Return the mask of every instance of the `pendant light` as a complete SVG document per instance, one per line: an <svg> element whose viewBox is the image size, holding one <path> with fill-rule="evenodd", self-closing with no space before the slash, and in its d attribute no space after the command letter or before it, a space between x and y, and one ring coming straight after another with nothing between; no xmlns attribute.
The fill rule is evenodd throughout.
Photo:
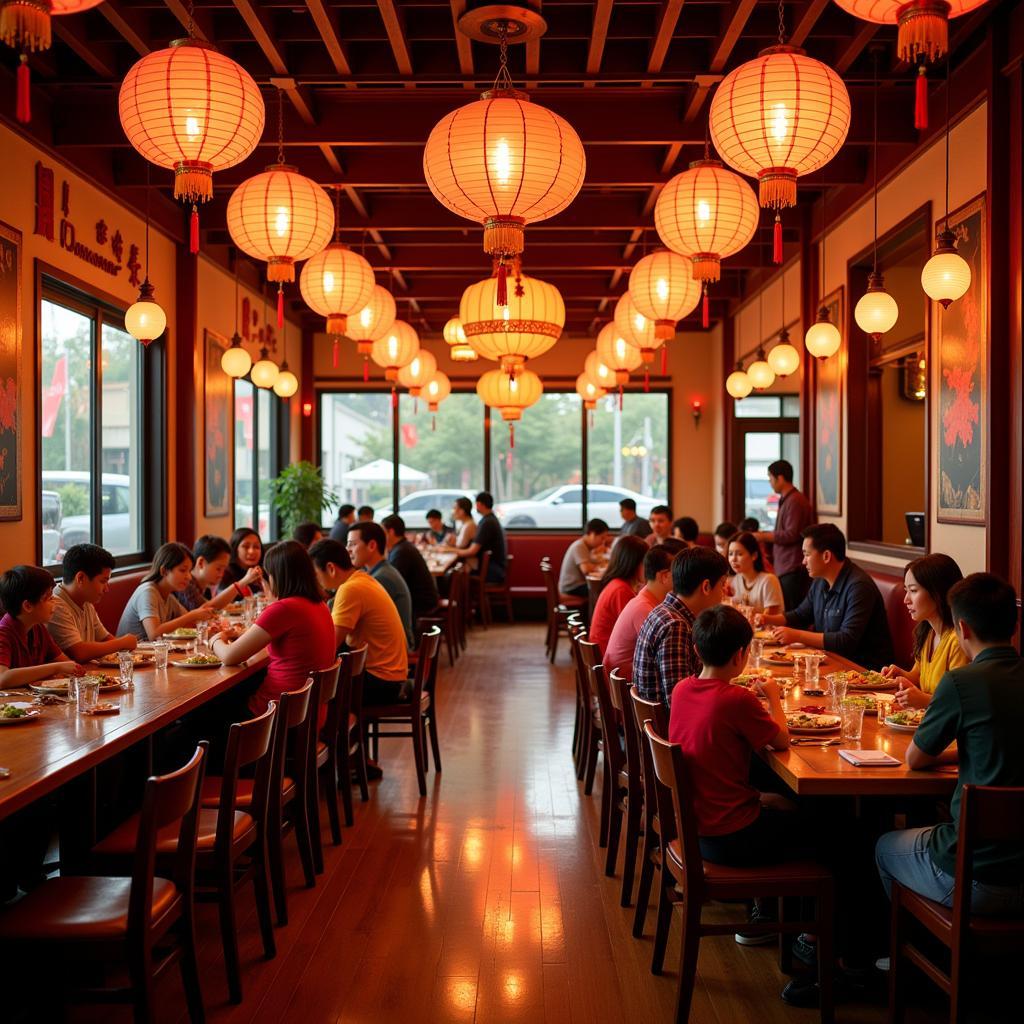
<svg viewBox="0 0 1024 1024"><path fill-rule="evenodd" d="M585 409L590 410L594 409L598 400L607 394L607 390L593 382L585 372L578 375L575 384L577 393L583 401Z"/></svg>
<svg viewBox="0 0 1024 1024"><path fill-rule="evenodd" d="M523 410L535 404L540 398L543 392L543 385L538 375L530 370L522 370L513 378L498 368L484 373L478 381L476 386L477 394L487 407L499 409L503 419L509 424L510 447L514 449L514 423L521 419Z"/></svg>
<svg viewBox="0 0 1024 1024"><path fill-rule="evenodd" d="M392 292L380 285L375 284L371 292L369 300L359 312L348 318L347 331L349 337L356 342L357 351L363 358L363 381L369 381L369 362L374 342L388 333L394 324L397 312L396 305Z"/></svg>
<svg viewBox="0 0 1024 1024"><path fill-rule="evenodd" d="M432 431L436 430L436 416L440 403L447 399L451 393L451 381L443 371L437 370L423 388L421 392L428 404L428 410L432 415L431 427Z"/></svg>
<svg viewBox="0 0 1024 1024"><path fill-rule="evenodd" d="M595 350L588 354L584 362L584 373L589 380L607 392L616 386L615 374Z"/></svg>
<svg viewBox="0 0 1024 1024"><path fill-rule="evenodd" d="M789 333L785 326L785 273L783 270L780 281L782 298L782 319L783 323L779 333L778 343L768 352L767 361L776 376L784 378L790 375L799 367L800 361L799 352L790 342Z"/></svg>
<svg viewBox="0 0 1024 1024"><path fill-rule="evenodd" d="M423 389L438 370L436 358L432 353L425 349L421 348L410 362L397 371L397 383L408 389L409 394L417 400Z"/></svg>
<svg viewBox="0 0 1024 1024"><path fill-rule="evenodd" d="M874 245L873 270L869 277L867 290L855 306L854 317L857 324L877 344L884 333L893 328L898 320L898 307L896 301L885 290L883 276L878 268L878 77L877 70L878 58L876 52L874 60L873 163L874 184L873 195L873 214L874 220L873 235Z"/></svg>
<svg viewBox="0 0 1024 1024"><path fill-rule="evenodd" d="M636 306L631 294L628 290L618 299L613 314L615 330L627 343L640 352L644 373L644 391L649 391L649 368L654 359L655 351L660 348L662 353L662 374L666 369L666 356L665 339L659 336L655 321L642 314ZM693 283L688 273L687 278Z"/></svg>
<svg viewBox="0 0 1024 1024"><path fill-rule="evenodd" d="M479 357L478 353L469 343L459 317L452 317L445 324L442 331L443 338L449 346L449 357L456 362L469 362L476 361Z"/></svg>
<svg viewBox="0 0 1024 1024"><path fill-rule="evenodd" d="M125 328L129 334L146 346L161 336L166 328L167 320L165 312L153 298L155 290L149 280L150 191L149 164L147 163L146 209L145 232L145 274L138 298L127 310L124 318Z"/></svg>
<svg viewBox="0 0 1024 1024"><path fill-rule="evenodd" d="M758 294L759 308L759 328L758 332L759 344L757 349L755 361L747 368L746 373L753 389L758 390L764 390L772 386L775 380L775 372L767 361L763 341L759 340L763 338L763 290Z"/></svg>
<svg viewBox="0 0 1024 1024"><path fill-rule="evenodd" d="M599 333L596 342L596 350L598 358L613 373L615 383L618 387L618 400L620 411L623 405L623 386L629 379L630 373L642 365L642 355L640 350L627 342L613 321L605 325Z"/></svg>
<svg viewBox="0 0 1024 1024"><path fill-rule="evenodd" d="M497 261L497 302L506 305L508 264L517 260L524 248L524 229L527 224L547 219L565 209L579 192L584 180L586 161L580 137L568 122L515 89L508 69L508 42L539 38L547 26L538 14L528 10L505 6L477 9L462 16L458 28L480 41L500 44L499 69L492 88L480 98L449 113L431 130L423 154L424 175L429 189L440 203L461 217L484 224L483 250ZM493 17L481 17L490 11Z"/></svg>
<svg viewBox="0 0 1024 1024"><path fill-rule="evenodd" d="M728 394L736 400L741 400L747 397L753 389L752 383L743 368L742 360L738 360L734 371L727 377L725 385Z"/></svg>
<svg viewBox="0 0 1024 1024"><path fill-rule="evenodd" d="M297 377L289 370L287 358L287 331L284 333L284 358L280 366L278 375L272 387L276 395L283 399L289 399L297 392L299 384Z"/></svg>
<svg viewBox="0 0 1024 1024"><path fill-rule="evenodd" d="M414 360L420 350L419 336L411 324L402 320L395 320L391 328L385 335L373 342L371 356L374 362L385 369L385 380L392 382L392 407L397 408L398 402L397 383L399 370Z"/></svg>
<svg viewBox="0 0 1024 1024"><path fill-rule="evenodd" d="M831 322L829 309L822 303L818 310L816 322L806 332L804 340L805 347L811 355L822 360L829 358L839 350L842 340L839 328ZM824 278L827 230L826 208L827 204L827 186L823 179L822 203L821 268L820 281Z"/></svg>
<svg viewBox="0 0 1024 1024"><path fill-rule="evenodd" d="M174 197L191 205L190 250L194 255L199 249L198 205L213 197L212 173L237 165L252 153L264 132L265 105L256 82L241 65L223 55L206 42L193 37L192 2L188 4L187 37L172 42L167 48L150 52L134 64L125 77L118 94L119 119L130 145L149 162L174 171Z"/></svg>
<svg viewBox="0 0 1024 1024"><path fill-rule="evenodd" d="M230 346L223 354L221 360L222 370L231 378L243 378L248 374L252 365L252 358L243 346L238 328L239 300L238 263L239 256L236 249L234 255L234 320L235 326Z"/></svg>
<svg viewBox="0 0 1024 1024"><path fill-rule="evenodd" d="M841 78L832 68L806 55L802 49L785 44L783 0L778 4L778 45L762 50L758 57L739 66L723 78L712 100L709 117L712 141L723 160L737 171L758 178L760 206L775 211L773 263L782 263L782 227L779 210L796 204L797 177L813 172L832 159L844 143L850 126L851 110L848 92Z"/></svg>
<svg viewBox="0 0 1024 1024"><path fill-rule="evenodd" d="M949 229L950 89L949 59L947 55L946 80L945 180L945 212L943 230L938 233L936 248L922 270L921 279L923 289L928 296L942 305L946 310L952 302L962 297L970 287L972 275L970 265L957 251L955 237Z"/></svg>
<svg viewBox="0 0 1024 1024"><path fill-rule="evenodd" d="M268 389L273 388L279 376L279 367L270 359L267 347L263 346L260 351L260 358L252 366L250 372L250 379L257 388Z"/></svg>
<svg viewBox="0 0 1024 1024"><path fill-rule="evenodd" d="M635 311L652 323L654 340L658 343L654 348L675 337L678 322L694 311L700 301L702 284L694 277L693 265L685 256L666 248L659 248L642 258L631 271L628 286L631 305ZM630 343L646 340L634 315L632 319L634 329L626 330L626 323L619 324ZM645 352L645 362L653 362L653 349L648 345L640 345Z"/></svg>

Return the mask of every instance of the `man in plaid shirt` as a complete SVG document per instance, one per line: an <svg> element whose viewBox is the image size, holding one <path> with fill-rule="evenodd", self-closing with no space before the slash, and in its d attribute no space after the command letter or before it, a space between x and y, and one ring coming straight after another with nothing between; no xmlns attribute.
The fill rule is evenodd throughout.
<svg viewBox="0 0 1024 1024"><path fill-rule="evenodd" d="M701 673L702 665L693 646L691 631L695 619L704 609L721 604L729 568L727 560L711 548L693 547L680 552L672 562L673 591L648 614L638 634L633 663L633 681L643 699L669 704L672 690L681 679Z"/></svg>

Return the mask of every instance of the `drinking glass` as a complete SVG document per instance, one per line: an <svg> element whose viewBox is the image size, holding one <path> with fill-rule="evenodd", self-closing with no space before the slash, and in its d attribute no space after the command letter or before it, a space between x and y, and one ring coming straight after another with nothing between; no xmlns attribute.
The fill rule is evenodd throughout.
<svg viewBox="0 0 1024 1024"><path fill-rule="evenodd" d="M252 596L247 596L244 600L244 623L246 627L253 625L256 614L257 606L256 598Z"/></svg>
<svg viewBox="0 0 1024 1024"><path fill-rule="evenodd" d="M754 637L750 642L749 653L749 657L750 667L758 670L761 666L761 662L764 646L763 640Z"/></svg>
<svg viewBox="0 0 1024 1024"><path fill-rule="evenodd" d="M128 651L119 651L118 655L119 675L122 686L125 690L130 691L134 690L134 658L132 652Z"/></svg>
<svg viewBox="0 0 1024 1024"><path fill-rule="evenodd" d="M158 640L153 643L154 667L157 671L166 670L168 665L168 654L170 645L166 641Z"/></svg>
<svg viewBox="0 0 1024 1024"><path fill-rule="evenodd" d="M875 693L873 696L876 702L876 710L879 723L884 723L886 718L891 714L895 699L894 695L886 693Z"/></svg>
<svg viewBox="0 0 1024 1024"><path fill-rule="evenodd" d="M807 654L802 652L794 652L792 680L795 686L803 686L809 661Z"/></svg>
<svg viewBox="0 0 1024 1024"><path fill-rule="evenodd" d="M802 659L804 662L804 684L805 688L814 689L818 689L820 685L820 675L819 670L821 658L817 655L813 654L805 654Z"/></svg>
<svg viewBox="0 0 1024 1024"><path fill-rule="evenodd" d="M74 704L76 701L76 689L77 679L74 675L67 678L67 684L68 688L67 693L67 698L70 703Z"/></svg>
<svg viewBox="0 0 1024 1024"><path fill-rule="evenodd" d="M81 677L77 681L76 691L77 697L77 709L79 713L89 713L98 704L99 682L96 678Z"/></svg>
<svg viewBox="0 0 1024 1024"><path fill-rule="evenodd" d="M211 622L203 620L197 623L196 628L196 652L204 651L207 648L209 633L211 626Z"/></svg>
<svg viewBox="0 0 1024 1024"><path fill-rule="evenodd" d="M835 713L840 713L847 690L848 682L845 676L838 673L833 673L827 676L828 690L832 708Z"/></svg>
<svg viewBox="0 0 1024 1024"><path fill-rule="evenodd" d="M864 707L842 704L839 709L841 720L841 733L843 741L861 741L864 712Z"/></svg>

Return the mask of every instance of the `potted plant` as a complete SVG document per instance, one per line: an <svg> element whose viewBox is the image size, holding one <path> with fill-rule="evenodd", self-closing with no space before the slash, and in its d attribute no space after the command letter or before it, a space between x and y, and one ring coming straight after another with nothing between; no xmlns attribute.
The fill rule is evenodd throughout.
<svg viewBox="0 0 1024 1024"><path fill-rule="evenodd" d="M270 481L270 503L280 517L282 536L291 536L296 526L305 522L322 523L322 511L332 508L338 504L339 497L326 487L320 468L307 461L299 461L284 468L274 480Z"/></svg>

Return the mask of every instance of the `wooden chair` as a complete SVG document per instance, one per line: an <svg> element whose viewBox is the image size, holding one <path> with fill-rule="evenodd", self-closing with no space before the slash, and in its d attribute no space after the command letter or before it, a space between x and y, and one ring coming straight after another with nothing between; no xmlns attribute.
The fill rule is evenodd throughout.
<svg viewBox="0 0 1024 1024"><path fill-rule="evenodd" d="M313 711L309 716L310 739L308 747L309 765L309 784L307 788L307 814L310 825L315 870L317 874L323 874L324 866L319 804L319 796L322 788L327 804L332 841L335 846L342 843L338 780L338 745L340 722L338 707L339 676L342 664L340 660L327 669L312 672L313 688ZM324 727L318 730L319 708L324 709Z"/></svg>
<svg viewBox="0 0 1024 1024"><path fill-rule="evenodd" d="M268 887L266 845L266 818L269 795L271 741L277 705L272 701L264 714L245 722L230 725L222 777L207 776L204 782L219 784L218 806L199 810L196 846L196 899L218 905L230 1001L241 1003L242 991L235 898L242 886L252 882L265 957L271 960L276 954ZM91 851L95 862L116 869L130 863L140 835L141 815L135 814L111 832ZM157 841L158 866L172 861L177 852L178 837L174 828L160 830ZM247 786L246 812L239 809L239 788L242 770L255 768L255 778Z"/></svg>
<svg viewBox="0 0 1024 1024"><path fill-rule="evenodd" d="M616 669L608 677L611 702L615 709L617 718L623 729L626 765L620 776L625 787L625 797L613 811L617 812L620 824L625 812L625 838L620 905L626 907L631 905L636 863L640 837L643 833L642 818L644 803L642 775L642 738L637 726L630 696L631 682ZM613 822L613 830L620 827ZM614 858L611 863L614 870Z"/></svg>
<svg viewBox="0 0 1024 1024"><path fill-rule="evenodd" d="M83 988L61 994L67 998L96 1003L131 1003L136 1024L147 1024L155 1019L155 983L168 967L179 963L191 1024L202 1024L205 1015L196 956L193 897L200 786L206 757L206 744L202 742L189 762L183 768L162 777L149 777L145 787L130 877L64 876L48 881L0 914L0 946L9 980L17 978L15 965L19 957L59 965L51 980L56 990L75 973L76 964L91 959L127 966L129 985L117 988ZM169 878L156 875L158 835L164 830L177 832L177 848Z"/></svg>
<svg viewBox="0 0 1024 1024"><path fill-rule="evenodd" d="M978 847L996 842L1020 849L1024 843L1024 788L962 786L953 905L950 909L893 882L891 896L890 1021L896 1024L904 1019L903 961L913 964L949 997L949 1021L956 1024L965 1019L968 1003L966 996L972 969L977 969L987 956L1024 953L1024 917L988 917L971 914L970 901L974 878L974 856ZM937 940L950 950L951 967L948 973L934 963L905 933L905 923L910 917L918 921Z"/></svg>
<svg viewBox="0 0 1024 1024"><path fill-rule="evenodd" d="M701 856L688 772L680 746L660 737L649 720L644 723L644 733L651 752L663 842L661 898L652 972L661 973L672 909L682 910L681 960L675 1019L678 1024L688 1022L696 974L700 939L707 935L733 934L739 927L751 932L780 933L810 932L817 935L820 1016L823 1024L834 1022L833 987L833 880L830 871L813 861L797 861L765 866L736 868L705 862ZM796 897L813 898L817 909L813 919L800 921L784 920L753 925L745 922L713 923L702 921L703 905L710 900L740 901L756 897Z"/></svg>
<svg viewBox="0 0 1024 1024"><path fill-rule="evenodd" d="M359 786L362 802L367 802L369 797L364 735L361 723L364 678L367 650L366 645L341 655L342 669L339 679L338 717L339 721L338 744L339 755L338 766L338 786L341 792L346 827L351 827L354 822L351 779L354 772Z"/></svg>
<svg viewBox="0 0 1024 1024"><path fill-rule="evenodd" d="M547 621L546 649L550 663L554 663L557 655L559 636L567 636L567 621L571 610L581 610L587 601L583 598L572 597L566 602L560 602L557 585L550 560L544 558L539 565L545 585Z"/></svg>
<svg viewBox="0 0 1024 1024"><path fill-rule="evenodd" d="M588 796L592 794L598 757L602 747L603 731L593 673L600 662L600 653L596 644L591 643L585 639L585 634L578 634L576 639L578 655L581 662L586 693L587 707L589 711L585 719L585 732L583 754L584 780L584 794ZM600 845L603 849L607 843L607 816L602 803L600 834Z"/></svg>
<svg viewBox="0 0 1024 1024"><path fill-rule="evenodd" d="M454 665L459 653L465 646L464 599L463 595L466 587L467 571L462 563L457 563L448 574L449 586L448 597L441 600L436 613L442 624L441 628L448 654L450 668Z"/></svg>
<svg viewBox="0 0 1024 1024"><path fill-rule="evenodd" d="M505 611L506 619L509 624L514 623L514 616L510 580L512 565L515 556L506 552L505 575L504 581L500 583L488 583L485 578L483 585L486 599L487 616L488 624L492 621L493 602L500 602Z"/></svg>
<svg viewBox="0 0 1024 1024"><path fill-rule="evenodd" d="M364 729L369 732L375 757L380 738L411 737L413 746L420 796L426 796L425 772L428 766L428 754L426 742L428 732L433 752L436 772L441 770L436 720L435 693L438 655L441 631L435 626L421 636L413 682L412 692L408 700L389 705L363 707L362 722ZM405 725L408 731L382 731L381 726Z"/></svg>
<svg viewBox="0 0 1024 1024"><path fill-rule="evenodd" d="M572 744L572 754L574 762L577 766L577 777L582 779L582 773L578 770L581 763L582 739L584 728L584 710L586 706L586 700L580 666L577 656L577 649L573 639L579 633L585 631L578 614L574 612L568 617L567 626L570 642L570 654L573 667L576 693L576 701L574 725Z"/></svg>
<svg viewBox="0 0 1024 1024"><path fill-rule="evenodd" d="M491 551L482 551L478 557L479 571L475 573L470 573L468 580L470 615L478 614L480 623L485 629L489 624L491 620L489 602L486 587L486 577L489 570Z"/></svg>

